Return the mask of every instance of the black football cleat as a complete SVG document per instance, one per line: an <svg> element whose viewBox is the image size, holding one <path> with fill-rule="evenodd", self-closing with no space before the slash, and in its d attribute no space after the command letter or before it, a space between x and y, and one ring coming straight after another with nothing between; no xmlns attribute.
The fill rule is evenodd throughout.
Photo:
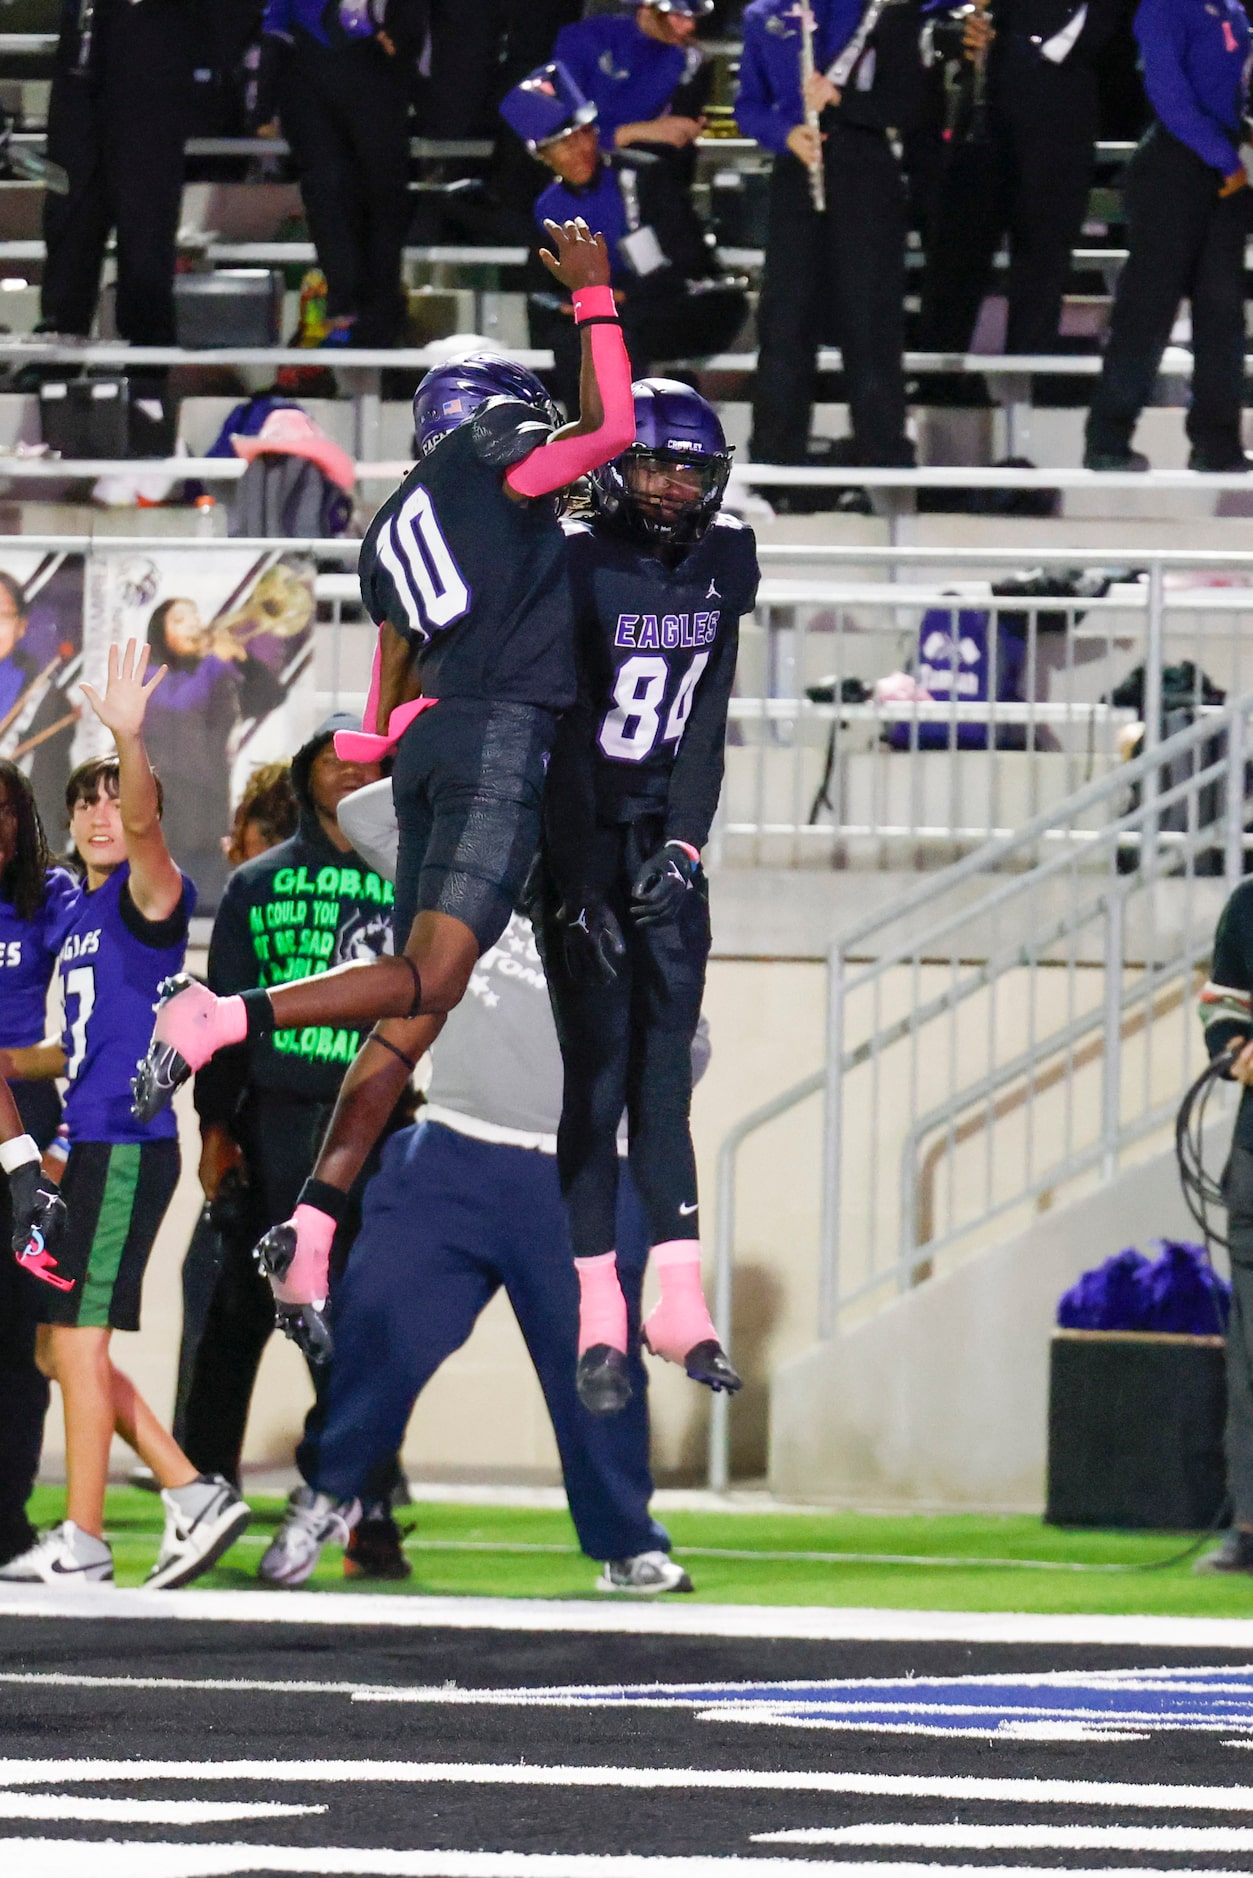
<svg viewBox="0 0 1253 1878"><path fill-rule="evenodd" d="M590 1346L579 1356L576 1377L576 1387L580 1400L591 1414L602 1417L620 1412L631 1399L632 1391L625 1353L606 1343Z"/></svg>
<svg viewBox="0 0 1253 1878"><path fill-rule="evenodd" d="M734 1394L743 1387L742 1379L732 1366L721 1345L716 1340L705 1340L695 1345L685 1356L684 1365L689 1378L708 1387L715 1393L723 1392Z"/></svg>
<svg viewBox="0 0 1253 1878"><path fill-rule="evenodd" d="M333 1354L333 1340L325 1308L310 1302L289 1302L275 1296L275 1326L296 1345L310 1363L328 1362ZM291 1267L296 1252L297 1238L295 1227L288 1221L269 1229L254 1249L253 1255L262 1273L272 1283L282 1281Z"/></svg>
<svg viewBox="0 0 1253 1878"><path fill-rule="evenodd" d="M169 1104L177 1090L192 1075L192 1067L173 1045L159 1040L154 1031L145 1056L136 1066L136 1074L132 1081L132 1113L136 1120L147 1125ZM179 994L198 984L189 974L181 973L164 980L159 986L156 1010L158 1018L163 1007Z"/></svg>
<svg viewBox="0 0 1253 1878"><path fill-rule="evenodd" d="M350 1535L343 1562L344 1577L385 1581L401 1581L411 1577L412 1565L404 1553L401 1533L386 1502L365 1508L361 1519Z"/></svg>

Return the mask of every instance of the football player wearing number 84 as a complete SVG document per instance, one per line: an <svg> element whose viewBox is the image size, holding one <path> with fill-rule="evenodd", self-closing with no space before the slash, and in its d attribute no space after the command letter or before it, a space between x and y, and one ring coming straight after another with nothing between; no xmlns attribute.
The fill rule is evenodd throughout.
<svg viewBox="0 0 1253 1878"><path fill-rule="evenodd" d="M338 734L339 755L376 761L395 750L393 789L400 834L395 906L396 957L341 968L316 978L220 1000L189 980L170 986L136 1083L136 1113L154 1116L180 1082L222 1048L278 1028L391 1019L371 1034L344 1081L327 1142L291 1220L273 1229L258 1250L283 1309L283 1327L298 1340L320 1335L330 1245L350 1187L415 1064L462 996L477 959L497 941L509 920L538 845L544 777L558 717L575 699L573 618L556 493L623 450L635 437L629 363L615 311L605 242L581 221L545 225L555 253L540 252L551 274L571 293L583 349L579 421L562 428L543 386L531 373L497 356L478 354L432 369L414 397L417 464L376 516L363 543L360 568L363 601L381 632L362 734Z"/></svg>
<svg viewBox="0 0 1253 1878"><path fill-rule="evenodd" d="M143 746L142 727L149 698L165 671L146 676L150 649L131 641L122 652L111 646L104 695L84 683L83 694L116 743L116 753L79 764L66 787L71 836L82 872L81 886L65 911L57 968L64 997L69 1154L62 1188L68 1219L52 1257L18 1259L36 1296L37 1362L61 1388L66 1430L67 1518L0 1569L0 1579L75 1589L114 1578L103 1526L110 1445L115 1431L135 1450L159 1481L167 1515L161 1553L146 1583L153 1589L182 1585L210 1567L249 1521L248 1507L222 1478L201 1476L110 1356L113 1332L138 1329L141 1285L148 1257L178 1179L179 1155L175 1118L167 1113L141 1124L130 1114L128 1068L147 1028L159 981L182 963L196 890L172 861L161 830L161 792Z"/></svg>
<svg viewBox="0 0 1253 1878"><path fill-rule="evenodd" d="M741 1383L723 1351L702 1294L695 1162L689 1124L692 1040L699 1019L710 936L708 896L700 858L719 798L740 618L755 605L759 569L752 532L720 511L731 459L716 412L697 393L674 381L647 378L634 385L636 437L630 450L592 475L592 517L566 523L577 628L579 697L558 731L545 801L542 948L564 1066L563 1108L556 1149L580 1284L578 1393L594 1414L614 1413L630 1398L626 1306L616 1270L617 1132L625 1112L631 1170L642 1201L662 1297L643 1325L643 1344L713 1389L735 1391Z"/></svg>

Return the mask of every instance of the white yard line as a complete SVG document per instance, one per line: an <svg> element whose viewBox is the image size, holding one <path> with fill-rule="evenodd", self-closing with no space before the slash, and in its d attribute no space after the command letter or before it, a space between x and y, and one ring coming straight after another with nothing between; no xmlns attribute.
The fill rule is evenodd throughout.
<svg viewBox="0 0 1253 1878"><path fill-rule="evenodd" d="M975 1825L959 1824L873 1823L839 1828L809 1828L752 1834L752 1843L785 1845L878 1846L926 1849L1015 1850L1092 1850L1137 1852L1227 1854L1253 1849L1253 1829L1231 1827L1133 1826Z"/></svg>
<svg viewBox="0 0 1253 1878"><path fill-rule="evenodd" d="M817 1770L794 1771L505 1763L372 1761L367 1759L282 1761L276 1760L52 1759L0 1758L0 1788L123 1782L259 1783L265 1786L294 1785L306 1791L323 1785L425 1785L658 1791L803 1793L953 1802L1218 1812L1225 1815L1253 1813L1253 1788L1236 1785L1179 1785L1063 1779L893 1775Z"/></svg>
<svg viewBox="0 0 1253 1878"><path fill-rule="evenodd" d="M322 1814L328 1810L324 1804L291 1804L259 1801L147 1800L87 1798L59 1794L0 1792L0 1819L23 1819L56 1821L81 1820L107 1823L194 1826L251 1820L267 1820Z"/></svg>
<svg viewBox="0 0 1253 1878"><path fill-rule="evenodd" d="M85 1841L0 1840L0 1869L31 1878L135 1878L222 1878L260 1870L297 1874L323 1874L327 1878L935 1878L942 1869L943 1878L1058 1878L1057 1866L1046 1867L876 1862L864 1863L760 1856L692 1857L403 1850L341 1847L321 1849L257 1845L174 1845ZM1135 1878L1214 1878L1214 1873L1175 1868L1159 1872L1137 1866ZM1065 1878L1109 1878L1109 1870L1068 1870Z"/></svg>
<svg viewBox="0 0 1253 1878"><path fill-rule="evenodd" d="M621 1603L613 1600L552 1600L347 1593L201 1590L154 1592L104 1587L73 1592L7 1585L0 1589L0 1617L47 1617L57 1619L138 1619L275 1625L483 1630L542 1634L577 1633L819 1641L941 1642L1253 1650L1253 1619L1069 1614L972 1613L833 1607Z"/></svg>

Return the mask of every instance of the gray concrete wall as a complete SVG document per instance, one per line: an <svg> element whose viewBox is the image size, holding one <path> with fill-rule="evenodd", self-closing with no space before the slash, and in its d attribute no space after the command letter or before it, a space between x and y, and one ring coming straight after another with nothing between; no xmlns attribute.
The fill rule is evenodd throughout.
<svg viewBox="0 0 1253 1878"><path fill-rule="evenodd" d="M769 1484L786 1500L895 1506L1042 1510L1045 1496L1047 1387L1050 1336L1059 1295L1084 1271L1125 1246L1168 1235L1195 1238L1177 1183L1173 1153L1162 1153L1129 1169L1091 1194L1039 1217L1027 1231L896 1300L865 1322L780 1364L773 1377L770 1401Z"/></svg>

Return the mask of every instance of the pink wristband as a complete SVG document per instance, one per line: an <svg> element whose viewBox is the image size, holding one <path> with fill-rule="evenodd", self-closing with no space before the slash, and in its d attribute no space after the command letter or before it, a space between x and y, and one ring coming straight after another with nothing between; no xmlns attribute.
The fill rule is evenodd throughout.
<svg viewBox="0 0 1253 1878"><path fill-rule="evenodd" d="M589 285L572 290L572 299L575 323L579 324L592 319L611 318L615 320L618 316L611 286L606 285Z"/></svg>

